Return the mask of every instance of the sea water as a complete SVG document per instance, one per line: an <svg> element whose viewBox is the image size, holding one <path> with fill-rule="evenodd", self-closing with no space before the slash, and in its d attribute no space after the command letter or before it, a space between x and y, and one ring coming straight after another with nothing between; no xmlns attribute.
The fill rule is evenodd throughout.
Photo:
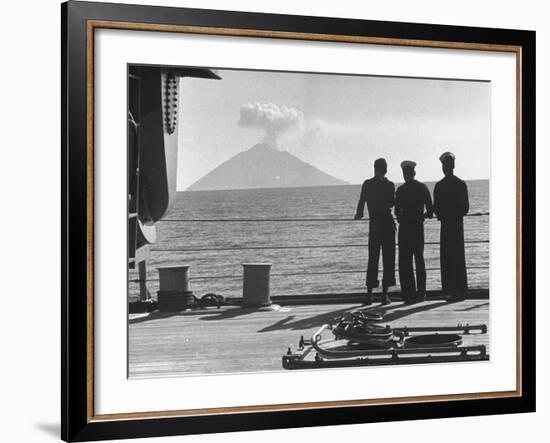
<svg viewBox="0 0 550 443"><path fill-rule="evenodd" d="M365 275L367 259L368 220L353 221L361 185L344 186L180 192L172 209L157 225L157 243L152 245L147 274L149 291L155 296L158 289L158 267L177 265L190 265L191 288L197 296L212 292L228 297L242 296L242 262L266 262L272 264L271 295L293 295L361 292L365 290ZM467 181L471 214L485 214L465 217L466 262L468 269L468 283L470 288L489 288L489 180ZM427 290L441 289L439 247L440 223L434 218L425 222L425 256L427 271ZM129 297L138 296L137 271L129 270ZM434 183L426 183L433 195ZM399 285L398 271L395 277Z"/></svg>

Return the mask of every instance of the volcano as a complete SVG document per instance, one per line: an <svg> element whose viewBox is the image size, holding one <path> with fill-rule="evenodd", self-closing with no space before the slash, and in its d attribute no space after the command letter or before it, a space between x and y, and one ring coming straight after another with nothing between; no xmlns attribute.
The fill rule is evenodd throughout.
<svg viewBox="0 0 550 443"><path fill-rule="evenodd" d="M347 183L326 173L302 160L286 151L280 151L267 144L258 144L247 150L239 153L221 164L203 177L187 188L187 191L216 190L274 188L325 186L347 185Z"/></svg>

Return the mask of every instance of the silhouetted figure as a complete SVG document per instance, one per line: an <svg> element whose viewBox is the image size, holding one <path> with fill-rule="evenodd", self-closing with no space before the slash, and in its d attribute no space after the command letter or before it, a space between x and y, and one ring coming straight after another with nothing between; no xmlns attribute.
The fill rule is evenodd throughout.
<svg viewBox="0 0 550 443"><path fill-rule="evenodd" d="M468 192L466 183L454 175L455 157L451 152L446 152L439 157L445 177L436 184L434 191L434 211L441 223L440 246L441 274L443 293L450 295L447 300L451 302L464 300L467 290L467 276L465 260L463 217L468 213L469 207Z"/></svg>
<svg viewBox="0 0 550 443"><path fill-rule="evenodd" d="M414 179L416 163L411 161L403 161L401 165L405 183L396 190L395 212L399 225L398 237L399 251L399 274L402 296L407 305L425 300L426 284L426 272L423 254L424 250L424 218L433 218L433 207L430 193L426 185ZM416 282L413 269L413 256L416 267Z"/></svg>
<svg viewBox="0 0 550 443"><path fill-rule="evenodd" d="M362 186L360 198L357 207L355 218L357 220L362 218L364 214L364 207L366 202L369 215L369 227L368 246L369 254L366 280L367 296L364 305L372 304L372 290L379 286L378 269L380 249L383 255L382 304L389 304L390 300L387 294L388 287L395 285L395 226L391 211L394 204L395 192L395 185L385 177L387 170L387 164L385 159L381 158L374 161L374 177L365 181Z"/></svg>

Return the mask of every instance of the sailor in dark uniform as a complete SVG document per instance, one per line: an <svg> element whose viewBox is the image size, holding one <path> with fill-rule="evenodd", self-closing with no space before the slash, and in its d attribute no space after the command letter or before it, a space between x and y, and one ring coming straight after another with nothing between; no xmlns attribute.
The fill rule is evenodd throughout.
<svg viewBox="0 0 550 443"><path fill-rule="evenodd" d="M405 303L409 304L425 301L426 281L425 263L423 255L424 249L424 218L433 218L433 207L430 193L426 185L414 179L416 162L404 161L401 164L405 183L396 190L395 212L399 225L398 239L399 249L399 275L402 295ZM416 264L416 283L413 268L413 256Z"/></svg>
<svg viewBox="0 0 550 443"><path fill-rule="evenodd" d="M434 191L434 207L436 216L441 222L440 248L442 291L449 296L447 300L451 302L464 300L467 290L467 276L465 260L463 217L468 213L469 207L468 192L466 183L454 175L455 157L451 152L446 152L439 157L445 177L436 184Z"/></svg>
<svg viewBox="0 0 550 443"><path fill-rule="evenodd" d="M381 302L385 305L391 303L387 293L388 287L395 285L395 227L391 211L394 204L395 190L394 184L385 177L387 170L387 164L385 159L381 158L374 162L374 177L365 181L362 186L361 193L355 216L356 221L364 216L364 207L366 202L369 215L368 258L367 277L366 275L367 296L364 305L372 304L372 290L379 286L378 273L379 258L381 249L383 256L383 276L382 283L383 289Z"/></svg>

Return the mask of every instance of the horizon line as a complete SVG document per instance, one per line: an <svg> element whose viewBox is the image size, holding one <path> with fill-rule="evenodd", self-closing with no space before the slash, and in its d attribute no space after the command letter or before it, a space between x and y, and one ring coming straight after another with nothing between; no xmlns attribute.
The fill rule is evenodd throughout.
<svg viewBox="0 0 550 443"><path fill-rule="evenodd" d="M210 189L192 190L186 189L180 190L176 190L177 193L192 192L209 192L232 191L264 190L298 189L307 188L320 188L352 186L360 186L364 183L343 183L345 184L331 185L322 185L300 186L266 187L235 188L225 189ZM461 179L467 182L476 181L490 181L490 178L475 178L471 179ZM417 180L423 183L435 183L440 180L431 180L423 181ZM403 184L405 181L396 181L395 184Z"/></svg>

